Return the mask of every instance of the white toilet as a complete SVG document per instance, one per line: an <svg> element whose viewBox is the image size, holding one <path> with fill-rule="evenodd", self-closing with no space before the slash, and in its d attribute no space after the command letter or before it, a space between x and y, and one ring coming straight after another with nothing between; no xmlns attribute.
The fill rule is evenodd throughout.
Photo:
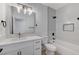
<svg viewBox="0 0 79 59"><path fill-rule="evenodd" d="M52 41L51 40L49 44L48 41L48 37L47 37L43 39L42 42L44 44L43 48L45 48L45 51L44 51L46 55L55 55L56 49L56 47Z"/></svg>
<svg viewBox="0 0 79 59"><path fill-rule="evenodd" d="M45 43L46 50L46 54L49 55L55 55L56 50L56 46L52 45L54 44L48 43L46 45Z"/></svg>

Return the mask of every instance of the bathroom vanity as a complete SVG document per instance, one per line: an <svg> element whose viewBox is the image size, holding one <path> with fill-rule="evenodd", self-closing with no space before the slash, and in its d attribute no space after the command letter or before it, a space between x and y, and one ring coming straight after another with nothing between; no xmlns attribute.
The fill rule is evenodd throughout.
<svg viewBox="0 0 79 59"><path fill-rule="evenodd" d="M41 55L41 39L44 37L35 36L31 37L21 38L20 40L16 39L10 39L10 42L9 40L5 42L1 42L0 45L0 55Z"/></svg>
<svg viewBox="0 0 79 59"><path fill-rule="evenodd" d="M7 39L3 39L3 42L2 40L1 42L2 39L0 39L0 53L2 55L40 55L41 53L41 41L42 37L38 36L32 36L26 37L28 36L22 37L19 36L18 39L16 35L16 38L12 38L10 37ZM35 13L30 14L32 15L25 14L21 11L20 13L17 12L17 8L16 7L11 5L11 6L6 4L5 7L5 8L9 8L5 11L8 19L6 20L7 26L5 27L7 36L14 35L21 33L21 34L26 33L26 34L29 33L35 33L35 23L36 25L35 20Z"/></svg>

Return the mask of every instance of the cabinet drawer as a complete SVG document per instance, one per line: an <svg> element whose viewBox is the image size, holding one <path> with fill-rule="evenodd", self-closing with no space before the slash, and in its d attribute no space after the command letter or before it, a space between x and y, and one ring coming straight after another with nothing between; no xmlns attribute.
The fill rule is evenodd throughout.
<svg viewBox="0 0 79 59"><path fill-rule="evenodd" d="M35 41L34 42L34 55L41 55L41 40L37 40Z"/></svg>
<svg viewBox="0 0 79 59"><path fill-rule="evenodd" d="M35 50L34 51L34 55L41 55L41 49L37 49Z"/></svg>
<svg viewBox="0 0 79 59"><path fill-rule="evenodd" d="M34 43L34 45L41 45L41 40L35 40Z"/></svg>
<svg viewBox="0 0 79 59"><path fill-rule="evenodd" d="M34 45L34 50L40 48L41 50L41 45Z"/></svg>
<svg viewBox="0 0 79 59"><path fill-rule="evenodd" d="M28 46L30 47L27 47L20 49L22 55L33 55L33 46Z"/></svg>
<svg viewBox="0 0 79 59"><path fill-rule="evenodd" d="M41 47L38 47L34 48L34 52L35 51L41 50Z"/></svg>

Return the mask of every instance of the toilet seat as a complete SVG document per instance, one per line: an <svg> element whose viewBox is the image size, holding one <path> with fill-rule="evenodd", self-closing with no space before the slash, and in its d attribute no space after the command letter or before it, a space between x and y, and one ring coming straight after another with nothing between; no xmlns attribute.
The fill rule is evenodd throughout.
<svg viewBox="0 0 79 59"><path fill-rule="evenodd" d="M53 44L47 43L49 44L45 44L46 49L54 52L56 51L56 46L53 45Z"/></svg>

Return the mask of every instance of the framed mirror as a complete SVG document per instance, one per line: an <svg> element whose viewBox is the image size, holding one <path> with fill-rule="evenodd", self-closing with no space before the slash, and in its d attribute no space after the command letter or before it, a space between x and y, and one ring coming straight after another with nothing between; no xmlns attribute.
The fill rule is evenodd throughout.
<svg viewBox="0 0 79 59"><path fill-rule="evenodd" d="M34 33L35 31L36 17L35 16L37 15L33 12L31 15L25 14L21 11L19 14L16 9L17 8L11 7L12 14L12 18L11 22L12 24L11 28L12 28L10 32L11 32L11 34L24 33Z"/></svg>

